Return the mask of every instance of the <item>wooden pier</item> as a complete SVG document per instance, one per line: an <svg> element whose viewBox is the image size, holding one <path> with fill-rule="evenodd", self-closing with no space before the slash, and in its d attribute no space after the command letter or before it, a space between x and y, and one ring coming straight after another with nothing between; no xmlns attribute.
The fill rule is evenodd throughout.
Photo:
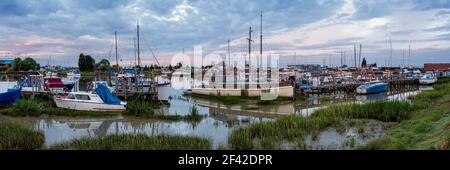
<svg viewBox="0 0 450 170"><path fill-rule="evenodd" d="M354 83L344 84L325 84L317 86L312 87L302 88L296 89L296 93L301 94L327 94L348 93L355 93L358 86L359 86L365 83L363 82L352 82ZM389 84L389 90L393 90L397 91L403 88L411 86L418 86L419 84L419 80L417 79L400 79L398 80L386 80L385 82Z"/></svg>

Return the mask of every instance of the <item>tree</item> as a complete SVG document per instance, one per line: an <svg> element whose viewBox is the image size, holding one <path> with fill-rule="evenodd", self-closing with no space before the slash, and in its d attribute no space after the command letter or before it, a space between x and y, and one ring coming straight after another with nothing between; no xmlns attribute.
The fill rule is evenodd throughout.
<svg viewBox="0 0 450 170"><path fill-rule="evenodd" d="M365 58L364 57L361 65L363 67L367 67L367 62Z"/></svg>
<svg viewBox="0 0 450 170"><path fill-rule="evenodd" d="M82 52L79 57L78 66L79 66L79 70L82 71L93 71L95 67L95 60L89 55L84 55Z"/></svg>
<svg viewBox="0 0 450 170"><path fill-rule="evenodd" d="M23 60L20 58L15 58L13 62L14 65L13 66L15 71L28 71L32 70L34 71L39 69L40 67L40 65L32 58L28 57Z"/></svg>
<svg viewBox="0 0 450 170"><path fill-rule="evenodd" d="M20 58L15 58L13 61L13 69L14 71L18 71L22 68L20 68L20 65L22 61L22 59Z"/></svg>
<svg viewBox="0 0 450 170"><path fill-rule="evenodd" d="M108 60L104 59L101 60L101 61L96 64L96 69L103 71L107 71L110 67L110 62Z"/></svg>

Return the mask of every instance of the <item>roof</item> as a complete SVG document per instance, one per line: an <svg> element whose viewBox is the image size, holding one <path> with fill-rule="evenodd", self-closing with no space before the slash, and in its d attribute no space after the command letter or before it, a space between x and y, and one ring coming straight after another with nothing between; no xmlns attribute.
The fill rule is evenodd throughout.
<svg viewBox="0 0 450 170"><path fill-rule="evenodd" d="M0 64L9 65L11 65L15 62L13 60L7 59L6 60L4 59L2 60L0 60Z"/></svg>
<svg viewBox="0 0 450 170"><path fill-rule="evenodd" d="M424 65L424 69L428 71L441 70L450 70L450 63L425 63Z"/></svg>

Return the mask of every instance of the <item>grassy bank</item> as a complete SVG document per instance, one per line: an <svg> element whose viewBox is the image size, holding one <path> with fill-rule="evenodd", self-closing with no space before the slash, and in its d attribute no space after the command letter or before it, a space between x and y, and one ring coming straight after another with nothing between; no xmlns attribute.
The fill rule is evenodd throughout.
<svg viewBox="0 0 450 170"><path fill-rule="evenodd" d="M308 117L303 117L294 115L280 118L272 122L265 122L253 124L246 127L237 129L232 132L229 137L229 149L279 149L283 142L295 143L297 149L304 149L305 147L304 140L307 135L317 136L318 133L328 127L335 127L338 129L343 129L345 121L353 119L372 119L389 122L394 121L398 122L407 118L410 112L414 109L413 105L407 102L395 101L377 101L364 104L343 104L335 105L322 109L318 110Z"/></svg>
<svg viewBox="0 0 450 170"><path fill-rule="evenodd" d="M21 99L14 104L13 106L0 110L0 114L11 116L40 116L44 114L48 115L63 116L116 116L120 113L110 112L100 112L86 111L82 111L63 109L53 107L53 104L49 101L32 98L30 99Z"/></svg>
<svg viewBox="0 0 450 170"><path fill-rule="evenodd" d="M450 81L442 82L434 88L436 90L423 92L414 97L411 98L412 102L419 106L420 108L412 113L409 119L401 122L382 137L376 140L370 142L366 145L359 148L360 149L446 149L450 149Z"/></svg>
<svg viewBox="0 0 450 170"><path fill-rule="evenodd" d="M191 107L190 109L190 113L187 115L168 115L155 113L154 109L160 108L159 107L159 105L150 102L138 100L136 100L128 102L127 109L124 115L131 116L133 116L143 118L147 118L163 120L176 121L191 121L195 122L200 121L205 117L204 115L200 115L196 106Z"/></svg>
<svg viewBox="0 0 450 170"><path fill-rule="evenodd" d="M149 136L142 134L136 135L126 134L121 135L111 135L102 137L92 138L84 138L65 143L52 146L51 149L56 149L60 150L64 149L85 150L207 150L212 149L211 144L207 139L203 138L196 137L176 136Z"/></svg>
<svg viewBox="0 0 450 170"><path fill-rule="evenodd" d="M25 150L42 149L44 144L44 137L43 133L34 131L20 126L15 124L9 123L0 123L0 150Z"/></svg>

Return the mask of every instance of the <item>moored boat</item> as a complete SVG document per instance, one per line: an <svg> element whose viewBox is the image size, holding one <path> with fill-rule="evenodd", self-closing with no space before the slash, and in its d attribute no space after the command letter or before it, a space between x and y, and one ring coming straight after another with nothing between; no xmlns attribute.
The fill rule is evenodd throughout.
<svg viewBox="0 0 450 170"><path fill-rule="evenodd" d="M9 105L14 103L20 98L21 94L21 87L16 88L15 86L17 86L17 82L0 82L0 105L2 106Z"/></svg>
<svg viewBox="0 0 450 170"><path fill-rule="evenodd" d="M375 81L376 82L371 82L361 85L358 88L357 86L356 92L360 94L370 94L377 93L386 92L388 88L388 83L381 82Z"/></svg>
<svg viewBox="0 0 450 170"><path fill-rule="evenodd" d="M423 75L421 78L420 76L419 82L420 84L425 85L433 84L437 82L437 80L436 76L433 75L435 74L427 74Z"/></svg>
<svg viewBox="0 0 450 170"><path fill-rule="evenodd" d="M58 108L62 108L76 110L87 111L114 112L118 112L126 110L126 102L120 101L117 97L113 96L107 87L102 84L98 84L97 88L95 89L95 93L81 92L71 92L66 96L54 96L54 100Z"/></svg>

